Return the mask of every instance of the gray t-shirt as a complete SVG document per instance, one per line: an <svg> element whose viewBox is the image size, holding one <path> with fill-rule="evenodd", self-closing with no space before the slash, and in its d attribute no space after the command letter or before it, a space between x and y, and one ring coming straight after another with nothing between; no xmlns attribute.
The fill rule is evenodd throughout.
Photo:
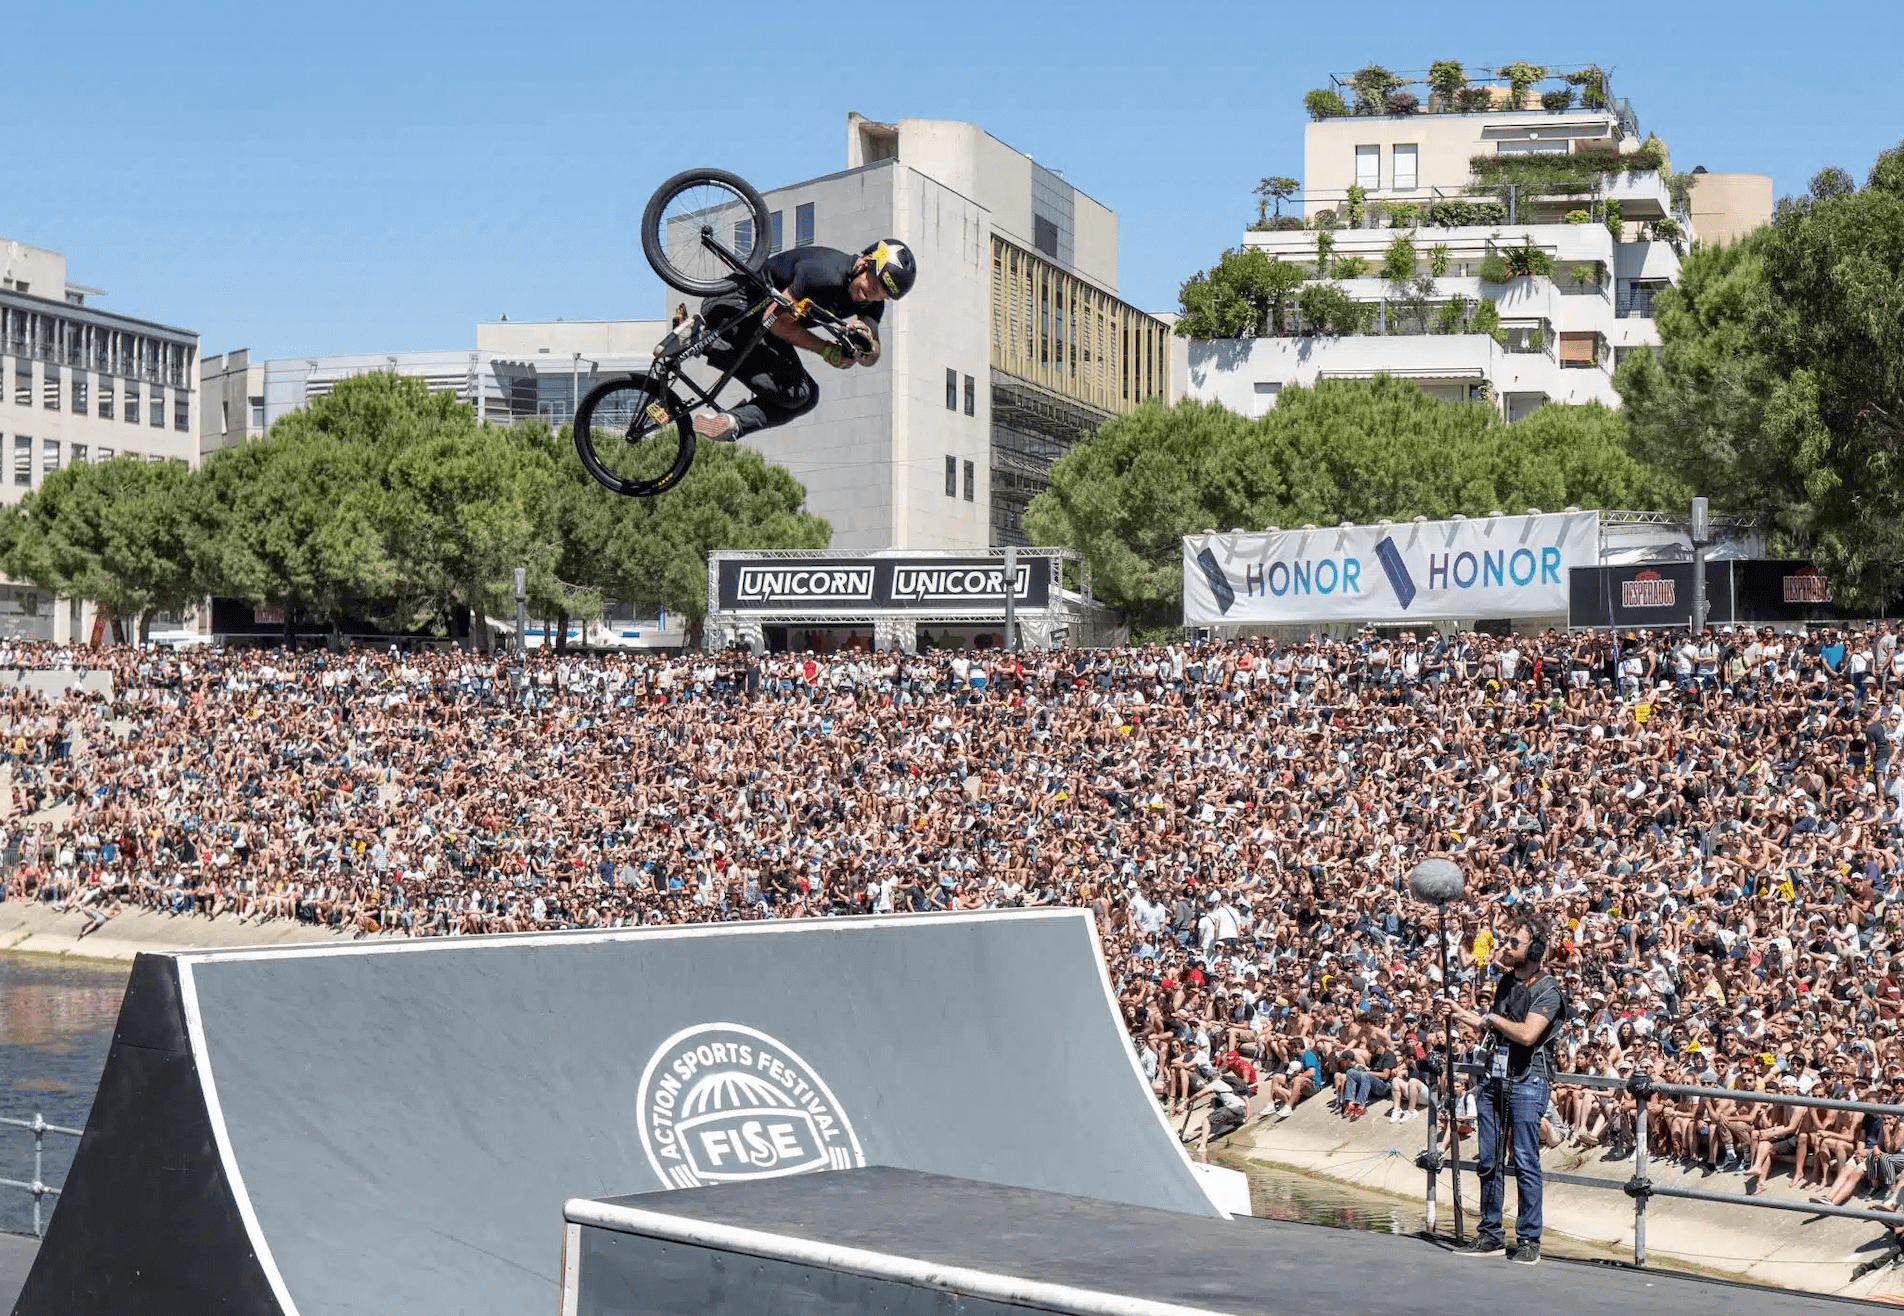
<svg viewBox="0 0 1904 1316"><path fill-rule="evenodd" d="M1506 974L1497 983L1494 1003L1491 1012L1511 1021L1518 1022L1533 1014L1543 1015L1551 1022L1540 1043L1558 1033L1557 1024L1563 1008L1563 995L1556 979L1549 973L1541 972L1530 982L1525 982L1516 974ZM1530 1046L1504 1039L1507 1047L1507 1069L1510 1077L1519 1078L1528 1074L1537 1057L1541 1072L1552 1074L1552 1065L1544 1044Z"/></svg>

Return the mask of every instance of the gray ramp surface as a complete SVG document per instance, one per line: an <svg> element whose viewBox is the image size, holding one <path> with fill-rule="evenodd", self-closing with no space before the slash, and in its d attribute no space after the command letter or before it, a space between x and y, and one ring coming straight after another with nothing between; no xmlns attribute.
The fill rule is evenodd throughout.
<svg viewBox="0 0 1904 1316"><path fill-rule="evenodd" d="M992 1316L995 1304L901 1281L868 1279L872 1267L826 1263L788 1243L812 1243L1114 1296L1113 1303L1075 1305L1027 1296L1010 1310L1129 1312L1127 1299L1236 1316L1265 1313L1395 1313L1401 1316L1460 1316L1506 1310L1554 1316L1602 1316L1609 1312L1664 1312L1676 1316L1819 1316L1848 1309L1844 1300L1550 1258L1532 1269L1504 1260L1463 1260L1424 1239L1247 1218L1226 1221L881 1168L870 1168L800 1184L761 1182L569 1205L570 1219L611 1221L620 1207L661 1216L581 1227L577 1284L565 1310L583 1316L753 1316L764 1311L921 1313L962 1311ZM716 1245L692 1240L711 1223L757 1232L758 1237Z"/></svg>
<svg viewBox="0 0 1904 1316"><path fill-rule="evenodd" d="M889 1165L1203 1215L1216 1215L1141 1079L1115 1014L1089 916L1079 910L828 920L179 956L188 1014L200 1021L199 1068L209 1073L239 1196L254 1216L263 1265L301 1313L551 1311L557 1296L562 1202L824 1168Z"/></svg>

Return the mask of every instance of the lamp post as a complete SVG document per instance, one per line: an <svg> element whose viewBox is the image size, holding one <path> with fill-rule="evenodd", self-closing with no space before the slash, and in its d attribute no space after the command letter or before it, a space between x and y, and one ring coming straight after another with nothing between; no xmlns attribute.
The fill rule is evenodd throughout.
<svg viewBox="0 0 1904 1316"><path fill-rule="evenodd" d="M526 569L519 567L514 570L514 588L516 607L516 650L519 663L526 662Z"/></svg>

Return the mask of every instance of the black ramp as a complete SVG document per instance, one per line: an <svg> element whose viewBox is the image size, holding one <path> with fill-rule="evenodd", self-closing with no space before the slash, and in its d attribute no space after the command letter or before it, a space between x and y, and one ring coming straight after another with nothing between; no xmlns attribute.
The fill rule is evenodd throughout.
<svg viewBox="0 0 1904 1316"><path fill-rule="evenodd" d="M891 1165L1205 1215L1216 1214L1137 1072L1110 999L1089 916L1081 911L1017 911L982 915L803 921L183 956L232 1150L264 1239L294 1303L303 1313L549 1311L557 1298L559 1217L564 1200L862 1164Z"/></svg>
<svg viewBox="0 0 1904 1316"><path fill-rule="evenodd" d="M174 960L168 956L139 955L132 970L97 1094L59 1203L15 1307L16 1316L59 1316L135 1312L164 1316L225 1312L252 1314L281 1311L252 1247L218 1151L187 1032Z"/></svg>
<svg viewBox="0 0 1904 1316"><path fill-rule="evenodd" d="M572 1267L561 1316L748 1316L793 1310L805 1316L874 1316L878 1313L1041 1311L1093 1316L1168 1316L1173 1313L1393 1313L1397 1316L1456 1316L1509 1311L1552 1316L1602 1316L1610 1312L1663 1312L1678 1316L1818 1316L1846 1310L1843 1300L1665 1274L1547 1260L1538 1267L1459 1259L1423 1239L1255 1219L1217 1220L881 1168L870 1168L800 1183L765 1181L567 1206Z"/></svg>

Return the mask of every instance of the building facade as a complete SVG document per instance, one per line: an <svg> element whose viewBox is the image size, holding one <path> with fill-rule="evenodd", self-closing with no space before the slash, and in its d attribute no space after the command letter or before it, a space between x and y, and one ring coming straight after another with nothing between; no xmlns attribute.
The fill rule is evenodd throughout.
<svg viewBox="0 0 1904 1316"><path fill-rule="evenodd" d="M1642 136L1631 105L1608 94L1603 74L1582 108L1567 93L1586 72L1557 70L1548 77L1551 104L1539 104L1534 86L1517 109L1507 84L1489 88L1485 109L1444 110L1438 96L1426 96L1427 113L1351 113L1316 119L1305 130L1303 187L1289 219L1261 223L1243 236L1243 246L1304 268L1309 286L1327 285L1363 308L1355 326L1307 322L1293 297L1281 329L1250 338L1182 342L1178 361L1189 392L1252 416L1268 410L1283 387L1382 374L1413 380L1436 397L1488 401L1513 420L1548 402L1619 404L1612 373L1628 352L1657 347L1652 298L1677 280L1684 251L1703 235L1693 197L1707 197L1720 237L1731 237L1769 219L1770 180L1762 178L1765 206L1757 209L1755 175L1674 176L1663 142Z"/></svg>
<svg viewBox="0 0 1904 1316"><path fill-rule="evenodd" d="M105 292L68 282L64 254L0 239L0 375L6 398L0 405L0 489L6 503L17 503L61 466L126 456L196 465L200 456L196 394L198 339L196 332L103 310L95 303ZM55 599L26 584L0 584L0 634L66 642L88 636L93 610L77 600Z"/></svg>
<svg viewBox="0 0 1904 1316"><path fill-rule="evenodd" d="M1170 395L1169 325L1117 298L1118 232L1116 214L1049 169L969 123L922 118L882 124L849 113L845 171L765 192L779 246L817 244L854 252L882 237L895 236L913 246L922 270L912 295L887 307L882 322L883 357L876 369L821 373L822 403L811 415L751 439L770 460L785 466L808 488L808 509L832 522L834 550L977 549L1024 541L1023 509L1048 484L1050 464L1081 435L1148 399Z"/></svg>

